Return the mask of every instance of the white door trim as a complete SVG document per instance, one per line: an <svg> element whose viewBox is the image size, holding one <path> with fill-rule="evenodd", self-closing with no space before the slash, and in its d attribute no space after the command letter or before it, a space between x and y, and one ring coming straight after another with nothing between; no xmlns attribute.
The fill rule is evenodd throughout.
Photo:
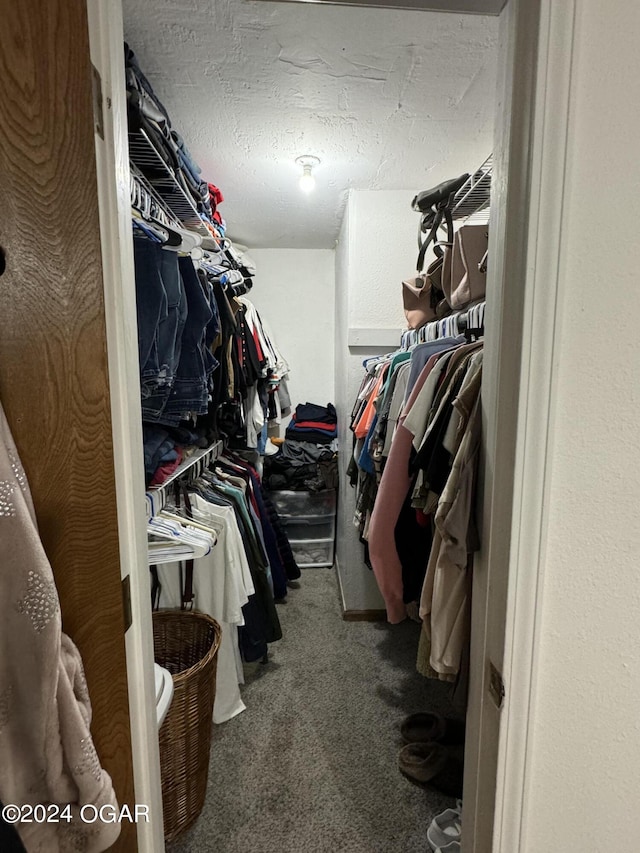
<svg viewBox="0 0 640 853"><path fill-rule="evenodd" d="M529 196L521 206L528 211L520 393L519 397L510 559L503 672L506 694L501 721L493 847L494 853L515 853L525 847L529 817L527 805L529 791L528 772L529 747L534 733L537 677L537 640L541 628L539 615L544 582L545 543L547 524L545 501L549 487L554 418L554 372L559 322L559 287L567 140L570 119L569 100L574 49L575 0L540 0L540 20L537 72L530 157Z"/></svg>
<svg viewBox="0 0 640 853"><path fill-rule="evenodd" d="M122 9L119 0L88 0L87 5L92 63L101 75L103 106L104 141L96 133L96 158L105 300L105 309L121 566L123 576L130 575L132 625L125 634L135 794L137 803L149 807L150 822L137 822L138 853L161 853L165 850L163 826L158 736L155 695L150 587L147 550L142 425L140 398L133 251L131 236L127 117L124 70Z"/></svg>

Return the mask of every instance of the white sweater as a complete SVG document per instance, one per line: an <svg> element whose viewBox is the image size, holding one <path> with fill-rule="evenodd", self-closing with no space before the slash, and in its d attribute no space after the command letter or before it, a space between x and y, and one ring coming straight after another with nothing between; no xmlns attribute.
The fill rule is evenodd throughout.
<svg viewBox="0 0 640 853"><path fill-rule="evenodd" d="M15 826L28 853L60 853L104 851L114 843L120 833L119 823L83 823L79 815L83 805L117 805L110 777L102 768L90 734L91 708L80 654L70 638L62 633L59 601L52 570L40 540L31 494L2 406L0 404L0 600L2 608L0 623L0 799L3 804L69 806L72 821L19 823Z"/></svg>

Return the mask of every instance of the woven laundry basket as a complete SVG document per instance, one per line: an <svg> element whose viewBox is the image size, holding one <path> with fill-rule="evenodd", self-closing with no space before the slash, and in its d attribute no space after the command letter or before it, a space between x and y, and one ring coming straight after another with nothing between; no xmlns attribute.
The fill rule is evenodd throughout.
<svg viewBox="0 0 640 853"><path fill-rule="evenodd" d="M197 611L162 610L153 613L154 656L157 663L173 675L174 691L172 702L159 733L160 756L165 840L172 841L192 825L200 813L204 804L207 786L218 651L221 638L221 628L213 618Z"/></svg>

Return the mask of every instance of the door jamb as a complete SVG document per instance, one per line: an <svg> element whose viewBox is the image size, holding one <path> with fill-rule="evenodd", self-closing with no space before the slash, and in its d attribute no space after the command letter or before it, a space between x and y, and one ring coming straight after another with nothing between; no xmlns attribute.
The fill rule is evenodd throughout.
<svg viewBox="0 0 640 853"><path fill-rule="evenodd" d="M529 791L528 769L535 724L539 638L544 587L545 545L548 520L548 497L552 468L553 435L555 412L555 373L562 316L560 296L563 207L567 166L567 144L571 119L570 96L575 47L574 43L576 0L555 3L551 0L541 0L536 87L531 138L529 192L523 201L528 210L521 372L516 449L510 561L503 672L507 690L501 721L493 847L494 853L512 853L526 847Z"/></svg>
<svg viewBox="0 0 640 853"><path fill-rule="evenodd" d="M96 132L96 160L105 299L105 313L112 408L113 442L122 576L129 575L132 622L125 635L135 793L136 803L148 806L149 821L137 821L138 853L161 853L165 850L153 662L152 621L146 533L142 444L142 421L138 375L138 354L133 252L130 221L130 189L123 49L123 20L120 0L87 0L91 59L101 78L103 138Z"/></svg>

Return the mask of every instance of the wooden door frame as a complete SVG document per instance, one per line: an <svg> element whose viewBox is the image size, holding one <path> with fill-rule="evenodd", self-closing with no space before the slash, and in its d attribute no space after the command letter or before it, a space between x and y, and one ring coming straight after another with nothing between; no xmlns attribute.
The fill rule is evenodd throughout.
<svg viewBox="0 0 640 853"><path fill-rule="evenodd" d="M478 674L471 686L465 777L463 853L517 853L526 837L529 759L536 707L537 654L544 575L545 542L549 507L545 505L549 486L554 417L554 375L559 331L559 267L571 76L574 53L575 0L510 0L506 10L505 77L500 95L509 100L498 104L496 181L492 209L490 299L488 308L484 382L489 382L488 406L485 412L486 442L493 447L490 470L484 470L483 548L478 565L483 595L474 600L472 673ZM499 711L489 691L489 662L501 672L506 692Z"/></svg>
<svg viewBox="0 0 640 853"><path fill-rule="evenodd" d="M113 0L87 0L91 61L100 75L103 135L95 134L109 375L111 392L112 423L121 565L123 578L129 574L132 623L125 635L134 779L136 802L149 806L150 821L137 823L139 853L161 853L165 850L164 839L154 675L152 628L146 528L142 422L140 398L134 265L130 215L130 196L126 98L123 45L124 41L121 3Z"/></svg>

